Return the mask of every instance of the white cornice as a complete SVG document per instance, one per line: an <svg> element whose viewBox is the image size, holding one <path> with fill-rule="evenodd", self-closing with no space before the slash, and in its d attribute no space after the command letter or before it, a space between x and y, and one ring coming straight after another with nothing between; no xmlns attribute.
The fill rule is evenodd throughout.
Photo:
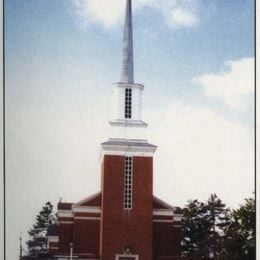
<svg viewBox="0 0 260 260"><path fill-rule="evenodd" d="M134 151L136 150L128 151L124 151L120 150L122 151L108 150L103 150L102 152L102 156L106 155L123 156L129 156L146 157L153 157L154 153L152 152L151 152L145 151L147 152L141 151L143 152L139 151Z"/></svg>
<svg viewBox="0 0 260 260"><path fill-rule="evenodd" d="M111 121L108 123L112 126L130 127L140 127L145 128L149 125L148 124L141 120L124 119L116 119Z"/></svg>
<svg viewBox="0 0 260 260"><path fill-rule="evenodd" d="M108 155L129 156L135 156L152 157L157 147L148 143L146 140L141 140L133 139L135 140L129 139L110 139L108 142L102 143L102 155Z"/></svg>
<svg viewBox="0 0 260 260"><path fill-rule="evenodd" d="M144 85L142 84L135 83L135 84L124 83L120 82L117 82L113 84L115 87L126 88L130 88L128 87L133 88L135 88L143 90L144 89Z"/></svg>

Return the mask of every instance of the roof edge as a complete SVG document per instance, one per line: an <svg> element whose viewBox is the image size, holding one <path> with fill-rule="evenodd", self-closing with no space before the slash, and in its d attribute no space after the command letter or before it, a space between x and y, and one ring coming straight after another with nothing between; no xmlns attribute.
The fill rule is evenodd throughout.
<svg viewBox="0 0 260 260"><path fill-rule="evenodd" d="M100 192L98 192L85 198L81 200L76 203L73 204L73 208L75 206L80 206L85 203L88 202L97 197L101 194L101 190Z"/></svg>

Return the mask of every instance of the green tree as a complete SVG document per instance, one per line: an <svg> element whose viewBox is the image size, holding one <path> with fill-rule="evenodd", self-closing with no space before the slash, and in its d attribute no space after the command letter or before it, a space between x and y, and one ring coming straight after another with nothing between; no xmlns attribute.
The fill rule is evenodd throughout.
<svg viewBox="0 0 260 260"><path fill-rule="evenodd" d="M216 194L211 194L207 202L206 207L206 213L205 218L206 218L210 228L207 235L206 239L206 255L213 259L217 259L220 254L222 253L223 249L223 245L226 234L226 232L230 224L229 209L227 209L225 204L218 198Z"/></svg>
<svg viewBox="0 0 260 260"><path fill-rule="evenodd" d="M229 216L229 211L226 207L224 203L218 198L216 194L212 194L206 203L200 202L197 200L189 201L188 205L184 208L184 220L182 228L182 252L184 256L199 257L202 259L217 259L223 250L223 246L225 235L226 230L230 223Z"/></svg>
<svg viewBox="0 0 260 260"><path fill-rule="evenodd" d="M27 243L28 251L28 256L33 257L40 257L48 255L47 248L47 231L50 225L57 223L57 218L53 211L53 205L49 202L47 202L36 217L36 221L32 228L28 231L30 238L26 243Z"/></svg>
<svg viewBox="0 0 260 260"><path fill-rule="evenodd" d="M237 210L233 210L231 213L231 223L227 231L227 235L225 241L225 248L227 256L226 260L227 259L242 260L252 260L256 258L255 252L256 248L256 235L255 230L256 220L255 201L253 198L245 199L245 204L240 206Z"/></svg>
<svg viewBox="0 0 260 260"><path fill-rule="evenodd" d="M198 200L190 200L187 205L184 209L184 217L182 229L182 252L183 256L203 257L205 249L204 250L205 238L206 238L210 228L209 223L207 218L205 218L206 212L206 205Z"/></svg>

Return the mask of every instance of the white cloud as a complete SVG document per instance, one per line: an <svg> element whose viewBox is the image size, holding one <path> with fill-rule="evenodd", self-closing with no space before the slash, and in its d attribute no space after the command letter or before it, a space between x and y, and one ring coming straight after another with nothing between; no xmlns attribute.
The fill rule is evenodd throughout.
<svg viewBox="0 0 260 260"><path fill-rule="evenodd" d="M106 27L109 27L115 25L120 19L121 18L124 7L124 1L120 0L115 0L111 1L105 0L73 0L71 1L74 7L74 9L77 15L80 19L85 25L92 23L99 23Z"/></svg>
<svg viewBox="0 0 260 260"><path fill-rule="evenodd" d="M254 92L254 58L245 58L235 61L228 62L225 64L228 69L217 74L206 74L194 79L194 81L202 85L206 93L209 97L221 99L224 102L232 109L241 109L241 103L244 97L248 96Z"/></svg>
<svg viewBox="0 0 260 260"><path fill-rule="evenodd" d="M207 108L189 106L182 104L178 104L170 106L167 111L162 111L149 116L150 126L150 138L158 147L155 157L155 168L154 177L155 192L173 204L182 205L186 203L188 199L198 199L203 200L207 199L210 194L215 192L230 206L235 207L242 203L244 198L252 195L254 184L254 160L252 135L240 124L229 121L213 111ZM235 192L239 189L239 193Z"/></svg>
<svg viewBox="0 0 260 260"><path fill-rule="evenodd" d="M191 27L195 26L198 22L198 19L193 13L181 8L177 8L171 12L171 16L170 14L169 20L173 26L182 26Z"/></svg>
<svg viewBox="0 0 260 260"><path fill-rule="evenodd" d="M132 6L136 9L141 9L144 7L148 7L153 9L159 12L165 19L168 25L172 27L192 27L198 24L199 20L198 15L199 4L200 0L186 0L182 1L170 0L165 0L162 5L162 2L158 0L136 0ZM73 7L73 9L80 21L85 25L96 23L100 24L107 28L114 26L122 19L125 5L125 1L119 0L71 0Z"/></svg>

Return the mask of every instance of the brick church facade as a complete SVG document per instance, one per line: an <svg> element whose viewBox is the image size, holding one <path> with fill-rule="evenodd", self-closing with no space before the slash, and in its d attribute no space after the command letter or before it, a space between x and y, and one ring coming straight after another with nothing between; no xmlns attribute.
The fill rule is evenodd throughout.
<svg viewBox="0 0 260 260"><path fill-rule="evenodd" d="M169 205L153 195L153 157L157 147L143 138L147 125L142 119L142 94L144 86L134 82L132 23L132 11L131 0L127 0L123 48L123 64L120 82L113 85L113 111L110 123L113 134L112 138L101 144L102 150L101 192L75 203L68 203L62 202L58 203L58 213L59 225L48 230L48 249L58 260L73 259L128 260L179 259L181 252L180 248L181 238L181 222L182 216L180 208Z"/></svg>

